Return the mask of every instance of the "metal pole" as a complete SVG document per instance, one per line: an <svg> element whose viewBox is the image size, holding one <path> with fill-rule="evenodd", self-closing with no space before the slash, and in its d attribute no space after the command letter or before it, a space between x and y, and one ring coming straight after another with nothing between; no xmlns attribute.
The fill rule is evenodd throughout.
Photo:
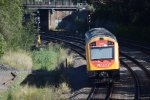
<svg viewBox="0 0 150 100"><path fill-rule="evenodd" d="M48 4L50 5L50 0L49 0Z"/></svg>
<svg viewBox="0 0 150 100"><path fill-rule="evenodd" d="M69 1L69 7L70 5L70 0Z"/></svg>
<svg viewBox="0 0 150 100"><path fill-rule="evenodd" d="M54 4L56 7L56 0L54 0Z"/></svg>
<svg viewBox="0 0 150 100"><path fill-rule="evenodd" d="M68 67L67 58L66 59L66 69Z"/></svg>

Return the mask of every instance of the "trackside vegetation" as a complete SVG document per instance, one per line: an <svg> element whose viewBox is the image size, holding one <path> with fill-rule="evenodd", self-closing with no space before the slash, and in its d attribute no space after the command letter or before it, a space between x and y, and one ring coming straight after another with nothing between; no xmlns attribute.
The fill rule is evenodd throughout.
<svg viewBox="0 0 150 100"><path fill-rule="evenodd" d="M0 100L62 100L66 99L65 95L62 94L66 94L70 92L70 89L66 82L60 83L58 87L52 86L46 86L38 88L35 86L29 86L28 84L26 85L21 86L20 83L21 83L23 79L24 80L27 75L28 74L19 74L16 80L13 84L7 91L0 93ZM53 77L55 77L54 75Z"/></svg>
<svg viewBox="0 0 150 100"><path fill-rule="evenodd" d="M40 69L47 70L51 70L55 69L55 66L57 66L61 63L65 61L65 59L69 57L68 52L68 50L63 48L63 46L56 44L58 45L54 44L50 44L48 48L42 49L39 51L33 51L32 54L33 61L34 65L33 64L33 69Z"/></svg>
<svg viewBox="0 0 150 100"><path fill-rule="evenodd" d="M18 69L30 71L32 70L37 71L46 71L43 73L49 74L49 77L42 75L43 76L38 75L34 78L39 77L44 80L45 78L45 85L41 86L36 86L36 83L41 82L41 80L35 80L35 85L33 84L31 85L27 83L29 82L22 84L23 80L24 82L29 76L30 78L30 73L25 72L21 73L17 73L17 78L16 76L15 82L14 80L6 91L0 91L0 100L59 100L66 99L66 97L62 95L68 93L69 93L70 89L66 81L67 77L61 69L61 65L62 66L66 67L64 65L66 59L69 59L68 63L72 65L72 55L61 45L54 44L50 44L47 48L43 48L39 50L31 50L31 46L32 46L34 42L35 36L37 34L37 30L34 25L34 21L32 13L29 19L25 21L24 18L24 14L25 12L21 6L22 2L21 0L0 0L0 64L4 64ZM47 81L51 82L49 83L57 82L57 86L54 85L56 84L48 84ZM54 80L49 80L49 78L51 78Z"/></svg>
<svg viewBox="0 0 150 100"><path fill-rule="evenodd" d="M148 0L97 0L94 2L95 0L88 0L89 3L96 9L94 13L93 15L92 13L92 23L97 24L93 27L104 27L114 33L116 33L116 35L126 39L130 39L147 42L150 42L150 36L149 38L150 28L150 1Z"/></svg>
<svg viewBox="0 0 150 100"><path fill-rule="evenodd" d="M71 89L69 87L67 83L67 77L65 73L62 69L61 67L67 67L66 64L65 60L69 58L68 63L71 64L72 64L73 61L72 60L73 56L68 53L69 51L62 46L60 45L51 43L48 48L44 48L38 51L29 52L25 51L12 51L7 53L2 56L0 61L5 64L12 66L18 69L26 69L31 70L29 69L40 71L45 73L41 74L36 74L35 77L30 76L30 74L24 73L17 74L17 78L16 79L7 91L2 92L2 94L0 91L0 100L2 99L3 100L53 100L64 99L66 98L63 94L69 93ZM32 80L31 82L36 82L30 86L27 81L27 83L21 84L28 76L32 77L30 79ZM36 86L37 83L43 84L46 84L39 87ZM40 77L40 79L36 81L36 77ZM55 83L55 81L57 85L53 84L48 84L51 83ZM39 82L43 81L44 79L44 82L42 83ZM30 80L29 81L30 84Z"/></svg>
<svg viewBox="0 0 150 100"><path fill-rule="evenodd" d="M35 33L38 31L34 28L33 21L34 21L32 15L31 16L30 20L24 24L24 22L25 20L23 19L24 15L23 16L24 11L22 7L21 6L21 1L19 0L7 1L9 0L1 0L0 3L0 48L0 55L4 54L6 50L7 51L11 49L12 50L22 49L26 50L30 49L28 48L33 44Z"/></svg>

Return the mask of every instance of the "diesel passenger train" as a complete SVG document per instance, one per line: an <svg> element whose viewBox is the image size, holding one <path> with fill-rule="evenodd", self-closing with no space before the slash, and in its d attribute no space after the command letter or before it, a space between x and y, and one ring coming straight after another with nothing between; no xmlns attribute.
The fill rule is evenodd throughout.
<svg viewBox="0 0 150 100"><path fill-rule="evenodd" d="M94 29L90 29L87 33L86 31L85 37L86 47L85 45L86 51L87 68L88 76L91 78L96 78L103 79L105 78L119 80L120 76L120 70L119 72L120 67L119 62L119 50L118 43L115 36L110 32L104 28L92 28Z"/></svg>

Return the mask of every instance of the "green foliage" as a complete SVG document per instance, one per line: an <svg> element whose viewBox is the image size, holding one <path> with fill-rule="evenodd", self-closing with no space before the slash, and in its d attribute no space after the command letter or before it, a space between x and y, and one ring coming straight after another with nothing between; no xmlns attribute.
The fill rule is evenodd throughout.
<svg viewBox="0 0 150 100"><path fill-rule="evenodd" d="M34 64L33 69L38 69L51 70L55 68L56 67L66 59L68 55L67 54L67 50L63 49L60 45L52 45L48 48L42 49L39 51L33 51L33 62Z"/></svg>
<svg viewBox="0 0 150 100"><path fill-rule="evenodd" d="M19 32L22 27L22 14L23 16L22 9L21 10L19 2L18 0L8 1L6 0L3 2L4 4L0 6L1 7L0 12L0 19L1 17L0 22L0 31L3 35L5 39L10 41L14 36L15 34Z"/></svg>
<svg viewBox="0 0 150 100"><path fill-rule="evenodd" d="M23 49L27 50L31 49L30 48L33 44L35 36L37 34L38 30L35 28L34 23L34 18L32 14L30 15L30 19L27 21L26 22L24 21L25 24L24 25L23 31L21 35L21 43L23 44L21 44Z"/></svg>
<svg viewBox="0 0 150 100"><path fill-rule="evenodd" d="M3 37L4 41L6 42L6 46L7 50L12 49L16 49L21 48L27 50L28 50L33 42L34 38L34 36L36 32L35 28L33 26L33 16L24 26L23 23L23 19L22 21L23 15L23 8L21 6L21 1L19 0L1 0L0 3L0 33Z"/></svg>
<svg viewBox="0 0 150 100"><path fill-rule="evenodd" d="M119 0L99 0L99 3L94 3L94 7L96 8L97 12L96 11L96 16L103 18L110 19L118 22L119 21L125 23L139 24L140 25L142 24L144 26L149 25L150 18L149 20L150 14L150 1L148 0Z"/></svg>
<svg viewBox="0 0 150 100"><path fill-rule="evenodd" d="M57 61L57 56L58 56L56 52L51 49L43 49L45 50L37 51L33 51L33 57L34 67L32 68L36 69L40 69L47 70L55 67L56 65L55 64L57 63L56 59Z"/></svg>
<svg viewBox="0 0 150 100"><path fill-rule="evenodd" d="M5 42L2 34L0 34L0 57L3 55L6 48L6 43Z"/></svg>
<svg viewBox="0 0 150 100"><path fill-rule="evenodd" d="M96 10L94 16L95 21L99 20L98 25L100 24L103 27L107 28L115 33L119 36L124 38L128 38L141 41L149 41L150 39L148 34L150 31L150 1L148 0L99 0L95 4L93 0L87 0L94 6Z"/></svg>
<svg viewBox="0 0 150 100"><path fill-rule="evenodd" d="M80 33L85 33L87 30L88 26L87 22L86 22L78 16L77 15L74 21L76 25L77 29L79 32Z"/></svg>
<svg viewBox="0 0 150 100"><path fill-rule="evenodd" d="M87 5L86 10L91 11L89 12L94 12L95 10L94 6L92 5Z"/></svg>
<svg viewBox="0 0 150 100"><path fill-rule="evenodd" d="M127 25L119 24L115 27L115 31L114 32L117 36L129 39L133 40L132 39L134 40L146 42L150 42L150 36L149 38L150 28L148 27L141 28L140 26L131 25Z"/></svg>

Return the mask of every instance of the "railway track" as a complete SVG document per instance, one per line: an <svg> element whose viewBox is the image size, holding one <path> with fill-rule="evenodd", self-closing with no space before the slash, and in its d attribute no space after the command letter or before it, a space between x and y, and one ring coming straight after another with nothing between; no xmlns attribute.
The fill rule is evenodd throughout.
<svg viewBox="0 0 150 100"><path fill-rule="evenodd" d="M92 88L87 98L87 100L91 100L93 96L96 89L96 86L92 87Z"/></svg>
<svg viewBox="0 0 150 100"><path fill-rule="evenodd" d="M134 78L135 88L135 94L134 98L135 100L139 100L140 98L140 83L138 78L136 74L128 64L127 64L122 60L120 60L121 64L129 70L131 74Z"/></svg>
<svg viewBox="0 0 150 100"><path fill-rule="evenodd" d="M134 76L135 88L135 97L134 97L136 100L140 98L140 94L141 92L140 91L141 89L139 80L136 74L132 68L130 67L132 66L127 65L126 62L125 63L122 59L121 62L121 64L125 66L130 72L132 75L133 78ZM84 50L84 46L83 48L84 45L84 42L82 41L79 42L80 39L76 40L75 38L74 40L72 36L72 38L68 38L66 39L63 35L63 38L55 35L56 36L52 36L49 38L53 39L56 39L63 42L68 43L71 45L75 45L73 46L81 49ZM132 58L126 55L126 57L125 54L121 54L124 56L131 61L137 65L140 66L137 61L136 61ZM83 53L80 52L83 57L85 57L83 54ZM144 73L147 73L145 68ZM93 91L95 91L95 89L90 89ZM75 42L70 41L72 40ZM92 94L93 96L93 93L89 93ZM49 37L46 38L48 39ZM92 96L87 96L90 97ZM69 37L68 35L67 37ZM79 45L80 43L80 47ZM77 49L76 51L78 51ZM142 65L141 67L143 67ZM77 42L79 43L76 43Z"/></svg>
<svg viewBox="0 0 150 100"><path fill-rule="evenodd" d="M137 49L145 53L150 55L150 44L148 43L140 42L126 39L119 38L119 43L124 46L135 49Z"/></svg>
<svg viewBox="0 0 150 100"><path fill-rule="evenodd" d="M99 91L99 87L95 86L93 86L86 100L95 100L95 98L94 97L96 92L99 92L100 95L101 91ZM102 98L100 99L109 100L110 99L113 91L113 83L109 83L106 91L107 91L105 97L106 98Z"/></svg>
<svg viewBox="0 0 150 100"><path fill-rule="evenodd" d="M86 57L85 56L85 52L84 54L85 51L84 46L79 46L80 44L69 41L64 40L64 38L62 39L55 37L49 37L51 38L47 37L43 38L42 36L42 40L43 39L49 40L50 38L54 40L57 40L67 43L73 47L71 49L75 51L79 54L85 59ZM109 83L107 87L106 88L107 93L106 91L106 97L102 99L107 100L109 100L111 96L113 89L113 83ZM101 87L97 87L96 86L92 87L92 88L87 98L87 100L92 100L95 94L95 91L100 92L98 93L102 92L98 90L101 90L99 88Z"/></svg>

